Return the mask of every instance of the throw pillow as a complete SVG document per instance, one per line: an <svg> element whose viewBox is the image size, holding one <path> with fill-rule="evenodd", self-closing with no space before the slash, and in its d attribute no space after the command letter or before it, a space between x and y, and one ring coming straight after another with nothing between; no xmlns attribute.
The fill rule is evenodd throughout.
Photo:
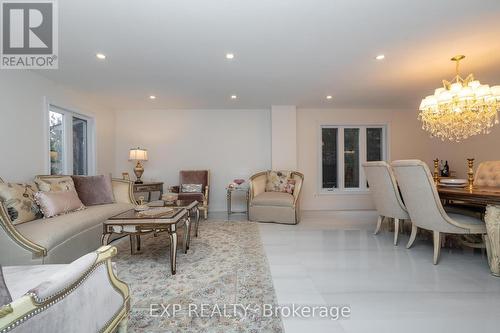
<svg viewBox="0 0 500 333"><path fill-rule="evenodd" d="M104 204L110 204L114 202L114 198L112 186L111 177L103 175L97 176L72 176L76 191L80 199L85 206L99 205Z"/></svg>
<svg viewBox="0 0 500 333"><path fill-rule="evenodd" d="M75 190L75 186L73 181L70 176L50 177L40 176L35 177L35 182L38 186L39 190L45 192L68 191Z"/></svg>
<svg viewBox="0 0 500 333"><path fill-rule="evenodd" d="M5 282L1 265L0 266L0 307L1 307L8 304L12 302L12 299L9 291L7 287Z"/></svg>
<svg viewBox="0 0 500 333"><path fill-rule="evenodd" d="M184 193L202 193L202 184L182 184L181 187L181 192Z"/></svg>
<svg viewBox="0 0 500 333"><path fill-rule="evenodd" d="M286 192L286 187L288 183L288 179L292 176L290 171L269 171L267 175L266 191L269 192Z"/></svg>
<svg viewBox="0 0 500 333"><path fill-rule="evenodd" d="M48 218L69 213L80 210L85 209L75 190L71 191L46 192L40 191L35 194L35 199L43 213L45 218Z"/></svg>
<svg viewBox="0 0 500 333"><path fill-rule="evenodd" d="M288 193L293 195L294 189L295 189L296 181L297 180L292 179L288 179L287 185L285 187L285 191Z"/></svg>
<svg viewBox="0 0 500 333"><path fill-rule="evenodd" d="M4 183L0 183L0 200L5 207L12 223L15 225L31 221L42 218L43 215L36 203L34 199L34 195L38 190L36 184L32 183L22 184Z"/></svg>

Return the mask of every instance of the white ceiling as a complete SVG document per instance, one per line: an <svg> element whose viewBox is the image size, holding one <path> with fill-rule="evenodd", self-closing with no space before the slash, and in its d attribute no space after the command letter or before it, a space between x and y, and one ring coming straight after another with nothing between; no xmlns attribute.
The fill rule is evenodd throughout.
<svg viewBox="0 0 500 333"><path fill-rule="evenodd" d="M500 84L500 0L494 0L269 0L65 0L59 2L60 70L45 70L39 73L62 84L94 94L102 104L118 109L181 108L267 108L272 105L289 104L302 107L383 108L417 108L421 98L433 92L443 79L451 79L455 68L448 58L458 53L468 55L462 67L465 75L472 71L483 83ZM97 61L95 52L104 52L108 57L105 61ZM234 52L235 59L231 61L225 59L225 52ZM382 53L386 55L385 61L377 61L373 58ZM158 97L154 102L147 98L152 93ZM325 95L334 95L332 100L326 101ZM229 99L232 94L239 95L237 100Z"/></svg>

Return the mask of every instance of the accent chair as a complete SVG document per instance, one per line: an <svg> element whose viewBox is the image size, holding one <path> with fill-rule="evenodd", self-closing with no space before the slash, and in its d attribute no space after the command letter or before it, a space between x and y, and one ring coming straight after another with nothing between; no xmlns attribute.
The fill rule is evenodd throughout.
<svg viewBox="0 0 500 333"><path fill-rule="evenodd" d="M256 174L250 177L249 216L249 221L270 222L289 224L297 224L300 220L300 194L304 178L303 174L295 171L290 173L290 179L294 181L294 188L292 193L273 191L266 191L266 187L268 180L269 171L265 171Z"/></svg>
<svg viewBox="0 0 500 333"><path fill-rule="evenodd" d="M433 232L434 254L433 263L437 265L440 255L441 241L442 233L465 235L472 234L482 235L486 234L486 228L484 222L478 218L471 216L454 213L446 213L443 207L432 176L428 167L425 163L419 160L401 160L392 162L392 166L410 217L412 221L412 229L407 248L412 247L419 227Z"/></svg>
<svg viewBox="0 0 500 333"><path fill-rule="evenodd" d="M77 333L100 332L110 333L114 332L125 333L127 329L127 323L130 306L130 293L127 284L117 278L111 259L117 252L116 248L111 246L104 246L75 260L71 264L55 265L33 265L0 267L0 288L4 297L0 297L0 332L27 333L33 332L42 333L67 332Z"/></svg>
<svg viewBox="0 0 500 333"><path fill-rule="evenodd" d="M394 221L394 245L398 245L398 240L400 221L402 221L410 219L406 208L401 197L395 177L389 164L384 161L378 161L374 162L369 162L362 164L368 181L370 192L376 208L379 215L376 229L374 234L378 234L385 217Z"/></svg>
<svg viewBox="0 0 500 333"><path fill-rule="evenodd" d="M199 202L199 209L204 212L204 218L207 219L208 217L209 192L210 182L210 170L181 170L179 173L179 185L169 187L169 191L173 193L178 193L178 200L188 200L193 201L195 200ZM183 185L201 185L200 191L192 191L188 189L183 189Z"/></svg>

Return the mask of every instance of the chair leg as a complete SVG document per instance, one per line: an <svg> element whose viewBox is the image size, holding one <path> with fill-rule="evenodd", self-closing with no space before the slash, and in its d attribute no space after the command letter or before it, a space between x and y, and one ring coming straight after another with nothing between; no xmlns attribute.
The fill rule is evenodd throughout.
<svg viewBox="0 0 500 333"><path fill-rule="evenodd" d="M399 228L400 223L400 219L396 218L394 218L394 246L397 246L398 244Z"/></svg>
<svg viewBox="0 0 500 333"><path fill-rule="evenodd" d="M377 235L380 231L382 222L384 218L384 217L380 215L379 217L378 215L377 225L375 230L374 235Z"/></svg>
<svg viewBox="0 0 500 333"><path fill-rule="evenodd" d="M416 238L417 233L418 229L416 225L412 224L412 228L409 241L408 242L406 247L407 249L411 248Z"/></svg>
<svg viewBox="0 0 500 333"><path fill-rule="evenodd" d="M438 263L440 254L441 244L441 233L437 231L433 231L433 235L434 253L433 264L435 265Z"/></svg>

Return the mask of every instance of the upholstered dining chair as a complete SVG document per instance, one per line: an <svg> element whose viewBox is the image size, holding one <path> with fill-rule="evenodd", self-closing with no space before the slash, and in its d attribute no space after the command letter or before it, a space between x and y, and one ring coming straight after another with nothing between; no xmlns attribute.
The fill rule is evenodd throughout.
<svg viewBox="0 0 500 333"><path fill-rule="evenodd" d="M392 166L410 217L412 221L412 229L407 248L412 247L419 227L433 232L434 254L433 263L437 264L439 260L441 244L442 233L457 234L463 235L468 234L476 234L481 235L486 234L486 228L484 222L478 218L471 216L454 213L446 213L443 207L436 188L433 178L427 165L423 162L419 160L402 160L392 162Z"/></svg>
<svg viewBox="0 0 500 333"><path fill-rule="evenodd" d="M208 218L209 190L210 184L210 170L181 170L179 173L179 186L170 186L169 190L174 193L178 193L178 200L188 200L193 201L195 200L199 202L198 208L203 211L205 220ZM189 186L191 185L201 185L201 189L198 191L195 186Z"/></svg>
<svg viewBox="0 0 500 333"><path fill-rule="evenodd" d="M394 220L394 245L398 245L398 240L400 221L408 220L410 218L399 192L398 186L392 170L389 164L384 161L375 161L362 164L368 181L370 192L379 215L375 232L375 235L379 233L384 218L388 218Z"/></svg>

